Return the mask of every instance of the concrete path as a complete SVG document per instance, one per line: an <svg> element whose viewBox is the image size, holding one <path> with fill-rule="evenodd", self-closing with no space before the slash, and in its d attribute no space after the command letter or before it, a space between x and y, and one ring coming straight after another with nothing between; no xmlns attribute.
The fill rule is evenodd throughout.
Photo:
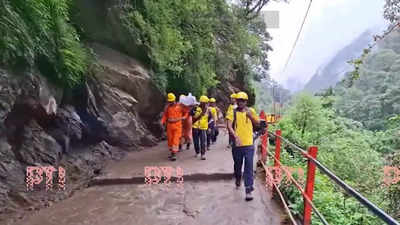
<svg viewBox="0 0 400 225"><path fill-rule="evenodd" d="M261 184L260 179L256 179L254 196L254 200L250 202L244 201L244 187L236 191L232 178L233 164L231 151L226 149L226 137L222 137L217 145L213 145L211 150L206 153L207 160L204 161L194 157L194 150L185 150L178 154L178 160L174 162L168 161L168 153L165 149L166 143L163 143L156 147L139 152L130 153L122 161L109 163L103 175L97 178L92 187L75 193L71 198L55 204L51 207L44 209L18 223L24 225L76 225L80 224L101 225L198 225L240 225L244 224L261 225L275 225L284 224L285 214L281 207L272 200L270 195ZM164 184L146 185L143 178L145 166L170 166L174 168L179 167L183 169L184 178L195 178L191 180L184 180L183 185L179 187L176 183L172 183L168 186ZM214 175L218 173L220 177Z"/></svg>

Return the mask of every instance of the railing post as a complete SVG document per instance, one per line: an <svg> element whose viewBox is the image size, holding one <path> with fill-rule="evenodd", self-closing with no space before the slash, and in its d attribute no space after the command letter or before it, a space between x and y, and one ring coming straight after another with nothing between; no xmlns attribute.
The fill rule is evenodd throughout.
<svg viewBox="0 0 400 225"><path fill-rule="evenodd" d="M279 165L278 161L280 161L281 142L281 139L279 138L281 135L281 130L277 130L276 132L275 147L275 159L276 157L274 165L275 167L279 167Z"/></svg>
<svg viewBox="0 0 400 225"><path fill-rule="evenodd" d="M307 179L306 184L305 193L312 202L314 189L315 175L316 165L309 159L308 162ZM311 223L312 207L304 198L304 218L303 225L310 225ZM316 159L318 150L317 146L313 146L308 149L308 154L314 158Z"/></svg>
<svg viewBox="0 0 400 225"><path fill-rule="evenodd" d="M266 128L265 135L263 135L262 140L262 145L265 146L265 151L263 151L262 159L265 164L267 164L268 152L268 125Z"/></svg>
<svg viewBox="0 0 400 225"><path fill-rule="evenodd" d="M262 135L261 138L262 144L261 142L261 147L262 155L261 159L264 164L266 164L267 155L268 147L268 126L267 126L265 135ZM267 118L264 111L261 111L260 115L260 119L267 121Z"/></svg>

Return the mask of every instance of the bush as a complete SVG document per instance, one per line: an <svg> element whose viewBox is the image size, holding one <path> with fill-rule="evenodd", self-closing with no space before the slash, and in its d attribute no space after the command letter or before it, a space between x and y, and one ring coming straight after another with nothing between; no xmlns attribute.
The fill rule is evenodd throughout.
<svg viewBox="0 0 400 225"><path fill-rule="evenodd" d="M385 211L390 212L388 200L384 197L387 192L382 186L384 159L377 150L373 132L364 130L351 120L337 116L331 109L322 107L321 98L311 96L307 94L300 94L294 101L288 112L277 126L282 130L283 136L305 149L312 145L318 145L318 160L348 184L358 191ZM382 223L355 200L347 195L344 190L337 186L327 177L317 171L316 176L314 198L313 202L330 224L380 224ZM299 191L292 186L282 185L282 190L289 201L293 212L298 214L303 212L303 198ZM280 158L283 164L291 167L302 168L306 171L306 163L303 157L296 152L289 154L289 148L284 147ZM313 214L313 224L322 224L317 217Z"/></svg>

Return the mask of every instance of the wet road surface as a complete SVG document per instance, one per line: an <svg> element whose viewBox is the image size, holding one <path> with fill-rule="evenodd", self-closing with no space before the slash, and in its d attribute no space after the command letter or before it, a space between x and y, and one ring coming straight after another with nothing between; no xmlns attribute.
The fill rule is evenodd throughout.
<svg viewBox="0 0 400 225"><path fill-rule="evenodd" d="M244 201L244 188L236 189L233 180L208 180L204 178L197 181L184 181L182 187L173 182L168 186L164 184L156 184L150 185L144 184L144 178L142 184L118 184L106 186L98 185L77 192L70 198L25 218L17 224L26 225L111 225L198 225L202 224L219 225L244 225L250 224L255 225L262 224L275 225L283 224L285 213L277 203L271 199L270 194L264 188L259 179L255 182L254 200L250 202ZM194 149L179 153L177 161L171 162L167 160L168 153L165 149L165 142L153 148L140 152L133 152L120 162L110 162L103 175L97 179L101 180L114 179L129 179L135 177L144 177L144 166L161 166L182 167L185 176L200 174L206 174L211 175L215 173L231 175L233 170L233 163L230 149L226 150L226 138L222 137L217 145L213 145L211 151L206 152L207 160L203 161L194 157Z"/></svg>

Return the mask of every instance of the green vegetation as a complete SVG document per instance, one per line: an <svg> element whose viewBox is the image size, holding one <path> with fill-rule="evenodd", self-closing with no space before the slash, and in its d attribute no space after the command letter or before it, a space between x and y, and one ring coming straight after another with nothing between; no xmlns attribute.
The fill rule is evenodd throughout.
<svg viewBox="0 0 400 225"><path fill-rule="evenodd" d="M281 130L284 137L304 148L315 145L319 147L318 154L318 159L343 180L379 206L389 212L389 203L384 197L388 190L382 187L384 156L377 150L383 146L377 146L378 142L374 132L363 129L357 122L340 116L330 107L324 104L327 97L316 97L306 94L300 94L293 102L287 113L277 126ZM316 178L314 202L330 224L381 224L379 220L373 216L353 198L349 198L341 188L335 185L324 175L318 172ZM296 168L303 168L306 172L306 160L296 151L285 145L282 157L283 164ZM290 202L293 211L300 214L303 210L303 200L299 192L292 186L284 184L281 187ZM321 224L315 214L312 223Z"/></svg>
<svg viewBox="0 0 400 225"><path fill-rule="evenodd" d="M72 86L80 82L87 71L89 63L89 55L87 50L83 47L75 30L68 22L69 20L68 12L70 0L37 0L33 1L17 0L1 0L0 7L0 64L10 67L19 68L28 68L37 67L41 73L57 83L67 86Z"/></svg>
<svg viewBox="0 0 400 225"><path fill-rule="evenodd" d="M359 191L371 201L398 220L400 220L400 183L384 186L383 166L400 167L400 76L398 76L400 59L400 32L394 31L379 43L377 49L364 55L364 60L358 64L357 73L359 77L355 80L353 72L348 73L347 77L334 88L330 88L314 96L307 94L300 94L295 97L285 115L276 128L280 128L284 136L294 143L304 148L314 145L319 146L318 159L332 171L352 187ZM335 185L324 175L318 172L316 178L314 201L317 206L330 224L383 224L380 220L376 218L355 200L347 195L342 189ZM283 183L281 187L290 202L293 212L302 214L303 209L303 199L299 192L293 187ZM292 167L306 169L306 160L289 146L285 146L282 156L283 163ZM322 224L314 214L313 224Z"/></svg>
<svg viewBox="0 0 400 225"><path fill-rule="evenodd" d="M257 94L256 103L256 107L257 111L263 110L267 113L270 114L274 113L279 114L279 113L283 114L285 108L291 97L290 91L284 88L269 77L269 75L265 75L261 82L255 81L254 80L253 85ZM279 108L278 104L282 104L282 108ZM274 101L276 105L274 110Z"/></svg>
<svg viewBox="0 0 400 225"><path fill-rule="evenodd" d="M249 21L242 17L240 6L229 5L223 0L179 0L175 1L133 0L124 7L125 13L121 15L121 19L129 34L136 38L137 45L143 45L147 47L152 66L156 73L156 78L160 88L179 93L191 92L197 95L206 93L209 88L215 87L218 83L227 79L230 73L235 72L241 82L245 83L251 91L250 83L253 75L251 71L252 66L264 63L267 53L270 49L267 44L269 37L265 30L265 24L261 19L257 18Z"/></svg>
<svg viewBox="0 0 400 225"><path fill-rule="evenodd" d="M400 0L385 0L384 11L383 15L385 19L391 23L387 30L381 35L374 35L374 39L379 46L380 44L380 48L384 48L391 49L398 54L398 51L400 47L399 42L393 41L394 39L398 39L399 34L397 29L399 25L400 11ZM356 59L348 61L354 66L354 71L350 72L348 81L351 87L353 81L359 79L361 74L361 69L365 61L369 56L373 49L374 45L370 45L369 47L365 49L360 57ZM385 53L381 51L381 57L385 57L384 55L386 54L389 64L393 64L394 62L390 60L397 57L390 57L390 51ZM385 66L385 62L379 65ZM391 33L395 30L394 34ZM398 64L398 60L395 64Z"/></svg>
<svg viewBox="0 0 400 225"><path fill-rule="evenodd" d="M398 76L400 59L400 47L398 44L400 40L400 32L396 30L379 43L378 49L367 56L359 69L360 75L359 79L353 81L350 77L344 80L332 91L336 99L334 106L340 115L347 117L360 122L369 130L377 130L382 131L388 129L390 125L389 119L400 114L400 77ZM352 84L351 87L347 87L350 80Z"/></svg>
<svg viewBox="0 0 400 225"><path fill-rule="evenodd" d="M111 22L113 26L121 26L122 29L116 28L125 41L119 44L137 46L139 54L148 54L140 60L146 60L155 74L154 78L159 85L160 89L180 93L192 92L196 95L205 94L210 88L215 87L220 83L228 80L242 85L250 93L254 91L250 83L256 75L254 68L261 67L268 71L269 64L267 58L267 54L271 49L267 43L271 39L265 28L265 23L258 15L259 8L263 6L269 1L263 1L262 6L256 1L245 1L249 4L230 5L224 0L167 0L163 1L149 0L130 0L121 2L115 2L110 8L117 17ZM80 7L85 7L73 0L35 0L31 1L15 0L1 0L0 15L0 63L7 67L31 69L35 68L54 81L66 86L72 86L84 80L84 75L88 73L88 68L90 64L90 55L80 39L81 36L90 41L92 33L86 33L79 21L80 17L75 15L80 13Z"/></svg>

